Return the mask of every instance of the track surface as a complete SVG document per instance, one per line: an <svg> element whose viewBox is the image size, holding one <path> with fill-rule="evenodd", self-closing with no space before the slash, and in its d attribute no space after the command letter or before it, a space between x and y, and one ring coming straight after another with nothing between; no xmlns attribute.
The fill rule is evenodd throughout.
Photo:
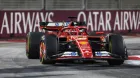
<svg viewBox="0 0 140 78"><path fill-rule="evenodd" d="M44 65L40 64L39 60L35 59L34 60L28 59L26 58L25 53L25 43L21 43L5 42L0 42L0 78L140 78L140 61L125 61L125 64L121 66L117 66L111 67L105 62L98 63L92 64L78 64L66 63L68 64L61 63L54 65ZM129 54L132 55L140 54L140 38L126 38L125 40L127 44L127 46L129 50Z"/></svg>

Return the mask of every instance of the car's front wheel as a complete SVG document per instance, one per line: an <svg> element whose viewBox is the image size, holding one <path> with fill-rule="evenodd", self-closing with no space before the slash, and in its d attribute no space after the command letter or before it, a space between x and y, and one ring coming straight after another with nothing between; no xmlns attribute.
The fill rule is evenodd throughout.
<svg viewBox="0 0 140 78"><path fill-rule="evenodd" d="M122 36L117 34L112 34L114 35L110 35L109 40L109 52L113 55L111 56L115 58L116 59L111 59L107 60L110 66L111 65L119 65L123 64L124 60L128 57L127 55L127 51L126 47L124 43L123 37Z"/></svg>
<svg viewBox="0 0 140 78"><path fill-rule="evenodd" d="M55 62L55 58L53 58L53 54L54 55L58 53L58 40L56 36L54 35L46 35L48 36L44 36L43 40L41 40L40 45L40 62L43 64L54 64Z"/></svg>

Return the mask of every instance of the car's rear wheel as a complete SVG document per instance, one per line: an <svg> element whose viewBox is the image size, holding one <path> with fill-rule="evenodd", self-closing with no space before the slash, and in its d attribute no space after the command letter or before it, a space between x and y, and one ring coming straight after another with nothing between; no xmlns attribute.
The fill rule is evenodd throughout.
<svg viewBox="0 0 140 78"><path fill-rule="evenodd" d="M26 56L30 59L35 59L39 58L39 48L41 36L44 34L41 32L30 32L27 34L26 41Z"/></svg>
<svg viewBox="0 0 140 78"><path fill-rule="evenodd" d="M114 35L110 35L109 40L109 52L113 55L111 56L117 59L111 59L107 60L110 66L111 65L119 65L123 64L125 58L127 58L127 52L126 47L124 43L123 38L121 35L115 34Z"/></svg>
<svg viewBox="0 0 140 78"><path fill-rule="evenodd" d="M40 62L43 64L55 64L55 58L53 58L53 55L56 55L58 52L58 41L56 36L54 35L48 35L43 39L45 40L41 40L40 45Z"/></svg>

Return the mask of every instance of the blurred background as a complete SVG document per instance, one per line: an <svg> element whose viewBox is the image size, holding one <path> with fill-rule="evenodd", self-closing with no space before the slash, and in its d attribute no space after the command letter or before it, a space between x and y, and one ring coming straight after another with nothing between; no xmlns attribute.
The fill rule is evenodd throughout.
<svg viewBox="0 0 140 78"><path fill-rule="evenodd" d="M136 10L140 9L140 0L0 0L0 10L43 10L41 9L48 10Z"/></svg>
<svg viewBox="0 0 140 78"><path fill-rule="evenodd" d="M77 20L81 20L81 19L87 22L87 28L91 31L99 31L112 32L116 31L120 33L125 32L123 33L134 32L139 33L140 31L140 22L139 24L140 14L139 10L140 8L140 0L0 0L0 38L4 38L21 37L25 38L26 34L29 32L31 32L40 31L38 22L39 23L41 21L47 21L51 22L56 21L61 21L65 20L66 22L68 16L77 16ZM95 16L97 15L97 17L95 20ZM117 15L118 13L118 17L117 19ZM94 24L98 23L97 24L97 25Z"/></svg>

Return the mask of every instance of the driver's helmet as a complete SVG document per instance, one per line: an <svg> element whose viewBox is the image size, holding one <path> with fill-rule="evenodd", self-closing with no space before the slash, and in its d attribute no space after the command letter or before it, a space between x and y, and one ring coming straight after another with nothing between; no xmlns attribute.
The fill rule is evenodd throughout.
<svg viewBox="0 0 140 78"><path fill-rule="evenodd" d="M86 33L85 29L80 29L79 32L80 35L86 35Z"/></svg>
<svg viewBox="0 0 140 78"><path fill-rule="evenodd" d="M77 33L78 32L74 29L70 29L65 31L68 32L69 35L76 35Z"/></svg>
<svg viewBox="0 0 140 78"><path fill-rule="evenodd" d="M81 32L85 32L85 30L83 29L78 30Z"/></svg>

